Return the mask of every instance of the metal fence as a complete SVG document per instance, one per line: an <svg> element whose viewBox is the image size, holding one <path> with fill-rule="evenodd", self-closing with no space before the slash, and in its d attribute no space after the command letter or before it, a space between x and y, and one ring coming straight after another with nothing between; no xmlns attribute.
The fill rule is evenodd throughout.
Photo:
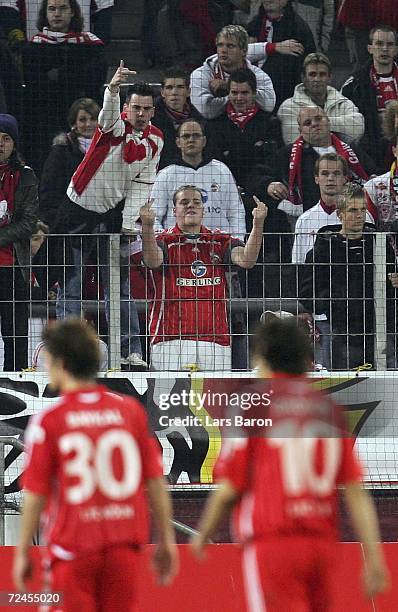
<svg viewBox="0 0 398 612"><path fill-rule="evenodd" d="M31 366L35 347L40 341L40 328L50 319L75 315L90 319L107 346L108 358L103 368L120 369L122 353L128 354L137 338L144 357L149 363L154 330L154 313L161 312L161 340L165 342L187 338L198 343L204 340L211 344L228 344L232 340L232 369L250 369L250 352L254 330L264 311L278 311L298 316L307 327L314 346L314 360L329 369L351 369L363 366L380 370L396 367L396 301L391 276L397 270L390 235L381 233L372 234L354 244L350 241L336 254L331 234L322 235L326 246L319 260L316 248L307 255L306 263L292 263L291 255L295 234L271 234L265 233L256 265L251 270L243 270L231 265L228 252L223 259L215 255L211 264L204 264L198 249L193 263L166 264L159 271L152 271L142 265L140 236L100 235L48 235L29 270L30 290L20 298L14 270L13 284L6 299L3 292L0 307L12 304L17 314L20 302L26 304L25 315L14 315L14 333L10 334L3 326L3 311L1 311L3 340L15 342L15 357L18 353L18 317L27 316L29 327L24 340L29 341L27 365ZM178 327L172 333L165 323L172 312ZM192 315L191 332L187 334L187 312ZM311 243L315 243L315 235L310 235ZM223 326L225 315L228 327Z"/></svg>

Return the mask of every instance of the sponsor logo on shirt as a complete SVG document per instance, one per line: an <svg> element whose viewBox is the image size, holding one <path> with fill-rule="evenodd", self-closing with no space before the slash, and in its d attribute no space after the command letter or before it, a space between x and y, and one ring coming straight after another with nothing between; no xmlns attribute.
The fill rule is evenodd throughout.
<svg viewBox="0 0 398 612"><path fill-rule="evenodd" d="M176 286L189 286L193 287L206 286L216 286L221 285L221 277L216 277L212 278L176 278Z"/></svg>
<svg viewBox="0 0 398 612"><path fill-rule="evenodd" d="M206 272L207 272L207 268L203 261L199 260L195 260L191 265L191 271L193 275L199 278L205 276Z"/></svg>

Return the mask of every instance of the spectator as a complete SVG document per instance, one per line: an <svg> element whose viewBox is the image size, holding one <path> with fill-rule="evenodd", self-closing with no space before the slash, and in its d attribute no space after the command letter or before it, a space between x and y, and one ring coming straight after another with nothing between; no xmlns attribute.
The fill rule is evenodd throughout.
<svg viewBox="0 0 398 612"><path fill-rule="evenodd" d="M87 98L81 98L74 101L69 109L67 118L70 131L60 133L54 138L52 148L43 168L40 184L40 216L49 226L52 234L59 229L63 230L62 216L65 212L64 203L68 185L75 171L83 159L89 148L98 123L99 106L94 100Z"/></svg>
<svg viewBox="0 0 398 612"><path fill-rule="evenodd" d="M298 119L300 137L291 145L287 145L278 151L272 176L266 176L264 182L267 193L274 201L280 201L278 207L294 217L298 216L316 204L320 196L319 187L314 181L314 173L315 163L319 156L325 153L337 153L346 159L349 166L350 179L365 182L371 174L375 172L375 164L359 147L353 144L350 146L337 137L330 129L330 123L325 111L316 106L300 108Z"/></svg>
<svg viewBox="0 0 398 612"><path fill-rule="evenodd" d="M300 290L301 302L305 305L313 302L309 296L314 296L314 312L327 314L332 333L332 369L352 369L367 363L374 364L374 334L375 330L374 319L374 233L365 226L366 210L366 200L363 188L355 184L348 184L338 198L337 206L338 216L341 222L341 227L330 227L328 234L318 233L313 250L307 254L306 261L307 265L304 273Z"/></svg>
<svg viewBox="0 0 398 612"><path fill-rule="evenodd" d="M209 124L209 133L212 146L217 153L217 157L229 167L239 187L248 195L252 195L255 191L257 177L264 175L266 158L272 155L276 144L270 129L270 115L261 109L256 101L256 76L249 68L243 68L231 73L228 83L228 102L223 113Z"/></svg>
<svg viewBox="0 0 398 612"><path fill-rule="evenodd" d="M73 102L68 112L68 124L71 131L60 133L54 138L52 148L44 166L40 182L39 195L40 202L39 206L40 216L49 226L51 234L66 234L68 211L66 192L72 176L83 159L85 154L88 150L98 123L99 106L94 100L87 98L81 98ZM38 258L42 261L42 265L49 265L49 270L47 290L63 278L66 250L69 246L64 237L50 236L47 242L47 248L38 254ZM66 259L68 262L70 254L68 251Z"/></svg>
<svg viewBox="0 0 398 612"><path fill-rule="evenodd" d="M331 129L336 134L344 141L350 143L358 140L364 135L364 118L353 103L334 88L330 86L332 65L329 59L323 53L315 53L307 56L304 61L303 66L302 82L296 86L293 97L284 101L278 111L278 116L281 122L283 137L285 144L289 144L295 141L299 136L297 118L300 107L310 106L313 104L322 108L329 118Z"/></svg>
<svg viewBox="0 0 398 612"><path fill-rule="evenodd" d="M316 46L317 51L325 53L328 51L334 26L335 14L335 0L317 0L315 3L314 0L293 0L292 6L295 12L307 23L311 30Z"/></svg>
<svg viewBox="0 0 398 612"><path fill-rule="evenodd" d="M398 131L398 99L396 100L392 100L387 106L382 118L382 132L384 137L388 142L388 150L386 154L385 160L388 167L390 167L394 161L395 157L392 150L395 145L395 138Z"/></svg>
<svg viewBox="0 0 398 612"><path fill-rule="evenodd" d="M8 44L12 47L19 46L24 40L23 27L21 19L19 4L18 0L0 0L0 37L6 37Z"/></svg>
<svg viewBox="0 0 398 612"><path fill-rule="evenodd" d="M194 4L191 0L165 0L158 14L157 26L161 55L166 65L180 64L190 71L200 65L205 57L214 53L214 44L217 32L225 25L232 22L232 12L229 5L222 0L195 0Z"/></svg>
<svg viewBox="0 0 398 612"><path fill-rule="evenodd" d="M319 188L320 194L320 198L317 204L304 212L298 219L295 228L295 236L292 254L292 262L296 264L303 264L309 250L313 249L315 237L319 229L329 225L334 225L339 224L339 218L336 209L336 204L338 196L349 179L349 171L348 164L345 158L335 153L327 153L320 156L315 162L314 175L314 179Z"/></svg>
<svg viewBox="0 0 398 612"><path fill-rule="evenodd" d="M336 208L337 199L344 186L349 179L349 171L346 159L335 153L327 153L316 159L314 176L315 182L319 187L320 199L316 205L306 211L298 218L295 228L295 236L292 254L292 263L297 264L304 264L308 252L314 247L315 237L320 229L332 225L341 225ZM330 353L331 348L330 335L330 326L326 314L313 312L313 319L319 331L319 342L314 342L314 356L315 362L323 365L326 369L330 369L331 364ZM301 275L302 268L298 269Z"/></svg>
<svg viewBox="0 0 398 612"><path fill-rule="evenodd" d="M371 29L381 24L388 25L396 31L398 30L398 15L395 2L387 2L384 0L342 0L340 8L338 12L338 21L345 26L347 46L349 47L351 63L355 63L355 71L359 70L368 60L367 46L368 40L368 34Z"/></svg>
<svg viewBox="0 0 398 612"><path fill-rule="evenodd" d="M226 271L231 264L247 269L254 267L262 242L263 225L267 212L266 206L256 198L257 207L253 211L253 228L245 245L230 235L219 231L213 231L203 226L204 206L201 192L194 185L184 185L176 190L173 196L174 212L176 224L173 228L155 237L154 227L155 215L150 202L141 208L140 215L142 222L143 262L152 270L156 291L152 307L149 331L151 338L151 366L157 370L180 370L195 364L200 370L231 370L230 334L226 306Z"/></svg>
<svg viewBox="0 0 398 612"><path fill-rule="evenodd" d="M396 233L398 230L398 171L397 167L398 159L398 138L396 135L392 149L395 158L390 170L383 174L370 179L364 186L367 199L368 207L375 220L377 230L385 232L392 232L390 239L396 253L398 256L398 251L396 243Z"/></svg>
<svg viewBox="0 0 398 612"><path fill-rule="evenodd" d="M226 26L218 33L216 41L217 54L207 58L202 67L195 69L191 76L191 98L192 102L199 112L207 119L212 119L220 115L224 110L228 102L228 79L230 74L236 70L247 67L255 73L257 81L257 90L256 101L261 109L271 113L275 105L275 92L270 78L260 69L249 62L246 57L248 50L248 35L242 26Z"/></svg>
<svg viewBox="0 0 398 612"><path fill-rule="evenodd" d="M161 92L161 97L156 101L155 108L155 112L152 123L158 127L163 133L164 139L164 145L160 159L159 170L176 161L180 156L179 150L176 143L176 134L177 130L182 123L188 119L201 120L201 115L191 103L189 98L190 94L189 81L189 76L185 72L178 68L171 68L165 72L162 79Z"/></svg>
<svg viewBox="0 0 398 612"><path fill-rule="evenodd" d="M189 184L195 184L200 191L205 209L206 223L210 230L219 229L243 240L246 232L245 221L245 210L234 179L228 167L220 161L202 156L207 142L203 127L198 121L188 120L180 125L176 141L182 155L178 162L165 168L157 175L151 195L155 217L155 230L159 231L175 226L174 210L171 205L173 194L180 185Z"/></svg>
<svg viewBox="0 0 398 612"><path fill-rule="evenodd" d="M129 88L121 116L120 107L119 86L134 72L125 67L122 60L104 94L104 104L99 117L99 124L88 152L73 176L67 192L69 199L67 206L69 234L100 234L117 233L130 234L134 232L140 205L146 200L155 176L163 144L162 132L150 123L154 111L152 90L146 83L138 83ZM139 324L136 306L130 299L128 276L128 253L122 247L121 274L121 335L122 365L144 366L139 335ZM97 243L95 237L83 240L79 238L71 239L74 265L65 271L65 281L59 296L58 317L80 315L81 304L82 267ZM100 242L100 269L105 272L107 263L107 241L104 236ZM105 275L103 282L107 291L108 280ZM109 294L105 304L109 308Z"/></svg>
<svg viewBox="0 0 398 612"><path fill-rule="evenodd" d="M103 42L92 33L82 31L83 21L79 5L76 0L42 0L37 24L39 31L23 51L23 61L26 89L25 120L25 131L27 142L26 154L39 171L48 153L53 135L64 128L68 108L78 97L89 97L99 101L106 73L106 67Z"/></svg>
<svg viewBox="0 0 398 612"><path fill-rule="evenodd" d="M266 47L267 56L261 64L262 69L270 76L276 95L276 111L282 102L293 95L295 86L300 82L304 56L316 51L315 43L310 28L293 9L290 0L263 0L258 16L248 25L248 32L252 41L272 43Z"/></svg>
<svg viewBox="0 0 398 612"><path fill-rule="evenodd" d="M395 30L388 26L377 26L370 31L368 50L372 58L347 80L342 87L342 94L352 100L364 117L365 121L365 134L361 142L366 151L375 159L380 173L387 170L386 157L389 153L388 142L383 138L381 126L382 118L386 108L391 101L398 99L398 67L394 60L398 50L397 45L397 36Z"/></svg>
<svg viewBox="0 0 398 612"><path fill-rule="evenodd" d="M4 345L4 371L10 372L25 369L28 365L28 304L29 294L28 287L31 281L30 266L31 257L29 241L36 227L38 202L37 189L37 180L31 168L24 165L18 154L19 133L16 119L8 114L0 114L0 286L0 301L1 333Z"/></svg>

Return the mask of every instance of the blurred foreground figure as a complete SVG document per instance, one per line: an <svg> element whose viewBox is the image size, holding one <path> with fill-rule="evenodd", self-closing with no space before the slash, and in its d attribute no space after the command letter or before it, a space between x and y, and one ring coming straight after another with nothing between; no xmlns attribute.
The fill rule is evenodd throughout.
<svg viewBox="0 0 398 612"><path fill-rule="evenodd" d="M44 535L47 544L46 575L47 586L51 591L63 593L62 612L73 612L77 610L109 612L135 609L136 569L141 560L140 550L148 540L148 511L144 487L158 528L159 540L154 560L154 567L161 581L166 582L174 575L176 567L176 551L171 523L171 503L164 484L161 457L149 431L144 409L136 400L111 393L95 381L100 355L97 336L88 324L75 319L50 325L43 334L46 350L46 364L51 385L63 394L58 403L33 417L27 431L27 463L23 481L25 496L19 545L15 556L13 572L16 588L23 591L31 572L29 549L43 512L45 519Z"/></svg>
<svg viewBox="0 0 398 612"><path fill-rule="evenodd" d="M345 436L341 421L342 415L329 397L313 390L305 375L309 365L311 352L307 334L292 320L273 317L258 331L256 339L256 357L260 375L267 379L250 388L261 393L266 389L272 392L270 404L258 413L258 402L244 412L245 419L254 418L260 424L260 417L272 420L272 425L265 428L256 425L225 433L225 442L218 468L221 486L210 498L200 525L200 532L192 544L194 553L201 558L206 543L215 532L221 518L234 506L235 531L243 544L243 574L249 612L280 612L286 610L331 610L335 591L334 578L337 561L337 485L345 485L345 497L354 526L365 551L364 586L369 597L385 590L388 584L388 574L380 545L376 514L370 497L361 485L361 468L352 450L352 438Z"/></svg>

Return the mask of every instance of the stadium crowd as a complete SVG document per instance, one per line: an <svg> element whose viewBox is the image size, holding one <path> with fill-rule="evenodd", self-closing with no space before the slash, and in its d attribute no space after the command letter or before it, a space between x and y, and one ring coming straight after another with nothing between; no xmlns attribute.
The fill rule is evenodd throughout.
<svg viewBox="0 0 398 612"><path fill-rule="evenodd" d="M247 368L248 342L259 313L249 307L252 302L293 298L293 314L306 311L316 362L333 369L375 366L375 292L380 279L374 274L375 232L388 232L385 260L388 331L387 367L396 368L396 327L398 171L398 83L396 15L376 1L236 0L165 1L147 0L141 41L148 65L158 65L163 75L160 88L151 86L122 61L109 79L106 48L111 39L113 0L44 0L40 3L0 0L0 277L0 308L5 370L20 370L29 367L28 325L37 304L46 303L46 317L90 316L84 305L104 301L106 322L112 305L109 234L120 236L120 365L128 368L187 369ZM333 59L327 52L337 21L344 24L354 69L339 91L333 84ZM102 313L93 319L104 338L108 334ZM247 298L245 313L232 307L240 298ZM148 305L143 316L137 299ZM147 32L156 23L152 37Z"/></svg>

